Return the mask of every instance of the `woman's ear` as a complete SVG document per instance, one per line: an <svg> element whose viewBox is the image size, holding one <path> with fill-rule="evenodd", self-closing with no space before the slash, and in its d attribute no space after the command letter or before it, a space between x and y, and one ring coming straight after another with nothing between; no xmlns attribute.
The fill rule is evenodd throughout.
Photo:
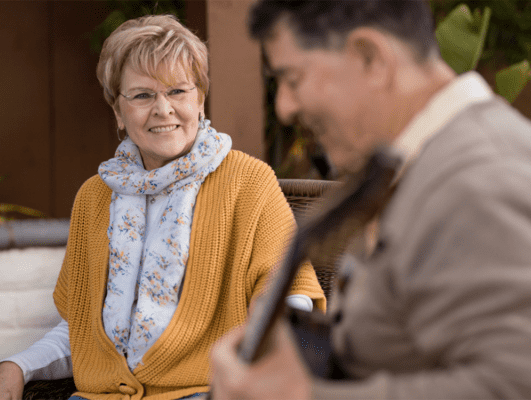
<svg viewBox="0 0 531 400"><path fill-rule="evenodd" d="M113 110L117 121L118 127L120 130L124 130L125 129L125 125L123 122L121 115L119 111L116 107L113 107Z"/></svg>

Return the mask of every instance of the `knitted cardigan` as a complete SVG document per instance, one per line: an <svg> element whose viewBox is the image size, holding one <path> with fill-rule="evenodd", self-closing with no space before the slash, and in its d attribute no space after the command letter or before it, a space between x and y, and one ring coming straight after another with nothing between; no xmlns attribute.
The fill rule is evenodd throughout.
<svg viewBox="0 0 531 400"><path fill-rule="evenodd" d="M131 373L125 358L117 352L104 330L102 322L102 308L105 297L108 272L108 242L109 208L112 192L97 175L91 178L79 189L74 205L66 254L54 293L55 304L60 314L69 325L74 380L80 396L90 399L173 399L208 390L209 360L209 349L218 338L233 327L244 323L250 303L264 287L268 274L278 262L294 231L295 221L271 168L266 164L234 149L227 156L220 166L206 178L198 193L192 225L189 256L180 303L168 327L145 355L142 363ZM304 264L301 269L289 294L304 294L313 299L316 307L325 311L326 301L311 264Z"/></svg>

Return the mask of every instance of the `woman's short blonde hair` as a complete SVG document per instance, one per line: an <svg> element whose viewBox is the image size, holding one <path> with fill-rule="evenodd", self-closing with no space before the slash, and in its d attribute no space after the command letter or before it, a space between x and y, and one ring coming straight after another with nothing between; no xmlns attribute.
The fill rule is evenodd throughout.
<svg viewBox="0 0 531 400"><path fill-rule="evenodd" d="M195 82L198 89L199 101L203 102L208 93L209 88L208 69L208 52L204 43L172 15L150 15L126 21L115 30L104 42L97 68L97 77L103 87L105 100L114 108L118 108L117 102L120 91L121 79L124 66L127 63L138 73L147 75L168 86L172 85L176 76L176 70L182 67L190 80Z"/></svg>

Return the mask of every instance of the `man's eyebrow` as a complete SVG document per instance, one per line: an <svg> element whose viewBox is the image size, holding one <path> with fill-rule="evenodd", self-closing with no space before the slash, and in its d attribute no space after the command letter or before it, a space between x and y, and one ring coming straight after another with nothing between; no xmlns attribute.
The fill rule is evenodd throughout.
<svg viewBox="0 0 531 400"><path fill-rule="evenodd" d="M284 66L276 68L273 68L270 63L269 56L268 58L265 54L265 50L263 50L263 56L262 60L263 62L264 74L268 77L274 78L278 78L288 73L293 68L289 66Z"/></svg>
<svg viewBox="0 0 531 400"><path fill-rule="evenodd" d="M268 76L276 78L280 77L287 74L292 69L289 67L271 68L270 66L266 65L265 65L264 69L264 73Z"/></svg>

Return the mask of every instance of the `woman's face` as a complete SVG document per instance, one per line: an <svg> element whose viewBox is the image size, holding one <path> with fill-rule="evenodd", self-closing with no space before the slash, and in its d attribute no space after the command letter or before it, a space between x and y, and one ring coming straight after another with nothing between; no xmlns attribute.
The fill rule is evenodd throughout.
<svg viewBox="0 0 531 400"><path fill-rule="evenodd" d="M195 140L198 129L199 114L204 111L203 102L199 103L199 95L195 83L190 81L182 68L178 70L174 85L168 87L151 77L135 72L127 63L123 70L120 93L129 97L128 99L120 95L118 100L119 110L114 109L120 130L125 128L131 140L139 147L146 171L159 168L189 152ZM155 100L150 106L137 106L134 101L129 100L134 97L146 97L145 93L156 92ZM181 93L177 96L164 96L171 88L173 93Z"/></svg>

